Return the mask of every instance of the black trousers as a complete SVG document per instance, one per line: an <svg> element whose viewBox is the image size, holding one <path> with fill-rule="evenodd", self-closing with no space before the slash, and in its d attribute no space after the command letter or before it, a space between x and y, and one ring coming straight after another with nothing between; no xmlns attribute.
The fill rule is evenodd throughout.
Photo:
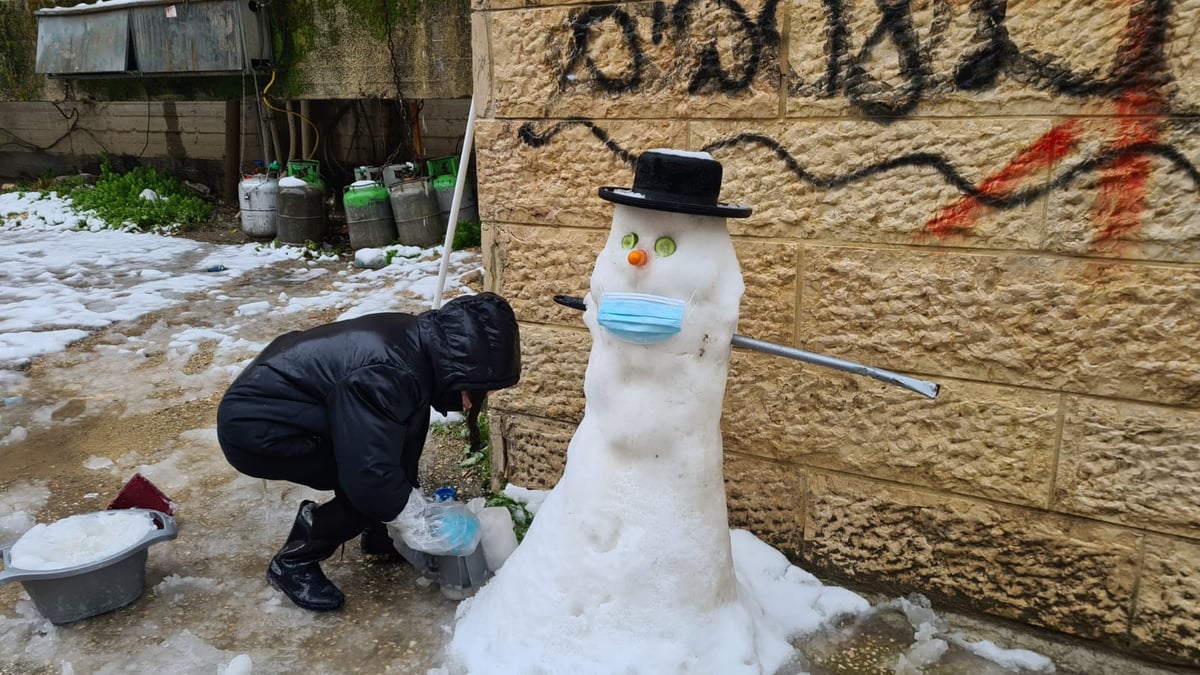
<svg viewBox="0 0 1200 675"><path fill-rule="evenodd" d="M336 492L333 499L315 508L312 513L312 524L309 532L313 539L328 545L326 555L343 542L360 534L372 521L355 509L338 484L338 473L332 446L328 440L300 428L262 420L239 417L236 405L226 405L224 400L218 409L218 440L227 460L239 472L254 477L272 480L283 480L323 491L330 490Z"/></svg>
<svg viewBox="0 0 1200 675"><path fill-rule="evenodd" d="M217 431L219 444L228 462L241 473L254 477L272 480L284 480L324 491L338 489L338 470L332 445L329 439L316 435L305 429L277 421L242 416L237 400L223 399L218 407L217 418Z"/></svg>

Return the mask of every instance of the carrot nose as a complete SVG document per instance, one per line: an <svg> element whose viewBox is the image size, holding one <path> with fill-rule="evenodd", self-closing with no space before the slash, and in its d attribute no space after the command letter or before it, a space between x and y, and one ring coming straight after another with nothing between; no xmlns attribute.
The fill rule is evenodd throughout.
<svg viewBox="0 0 1200 675"><path fill-rule="evenodd" d="M644 265L648 262L648 254L643 250L639 249L635 249L630 251L627 257L629 263L636 267L640 267Z"/></svg>

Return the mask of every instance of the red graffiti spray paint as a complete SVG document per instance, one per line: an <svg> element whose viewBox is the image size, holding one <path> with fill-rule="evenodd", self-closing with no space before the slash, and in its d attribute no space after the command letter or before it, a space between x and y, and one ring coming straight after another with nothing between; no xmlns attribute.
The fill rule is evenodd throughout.
<svg viewBox="0 0 1200 675"><path fill-rule="evenodd" d="M1079 139L1079 123L1075 119L1056 126L1023 151L999 172L986 179L979 187L980 193L987 196L1003 196L1013 191L1024 181L1039 182L1045 178L1043 172L1076 147ZM972 228L981 211L987 207L974 196L965 196L944 210L925 225L925 232L941 237Z"/></svg>

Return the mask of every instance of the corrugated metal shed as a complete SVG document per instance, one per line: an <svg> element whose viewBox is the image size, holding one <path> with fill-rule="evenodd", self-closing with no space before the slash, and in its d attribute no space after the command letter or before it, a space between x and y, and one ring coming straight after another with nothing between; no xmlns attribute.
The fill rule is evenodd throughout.
<svg viewBox="0 0 1200 675"><path fill-rule="evenodd" d="M138 69L142 73L173 73L231 71L242 71L244 61L237 4L230 1L192 2L162 6L137 6L129 9Z"/></svg>
<svg viewBox="0 0 1200 675"><path fill-rule="evenodd" d="M118 73L129 70L129 18L126 12L117 12L38 16L38 30L35 72L45 74Z"/></svg>
<svg viewBox="0 0 1200 675"><path fill-rule="evenodd" d="M94 3L43 9L35 13L38 21L38 44L35 72L53 75L93 75L148 74L194 75L245 72L257 61L271 59L266 24L247 0L193 0L185 2L162 2L158 0L102 0Z"/></svg>

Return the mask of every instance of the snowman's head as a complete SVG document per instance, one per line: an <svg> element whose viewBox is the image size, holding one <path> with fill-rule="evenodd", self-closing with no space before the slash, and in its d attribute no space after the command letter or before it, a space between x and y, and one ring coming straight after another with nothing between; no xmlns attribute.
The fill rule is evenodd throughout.
<svg viewBox="0 0 1200 675"><path fill-rule="evenodd" d="M609 239L598 257L592 278L591 295L598 308L598 322L615 336L626 341L650 343L666 340L683 330L685 322L717 330L723 325L736 325L738 307L744 288L740 270L726 226L726 217L745 217L751 212L748 207L718 203L722 166L705 153L652 150L640 156L633 189L601 188L600 196L616 203Z"/></svg>
<svg viewBox="0 0 1200 675"><path fill-rule="evenodd" d="M616 292L649 294L678 299L685 302L706 302L718 297L723 284L734 280L739 297L741 292L740 270L724 218L666 212L616 205L609 238L598 256L592 280L593 292L604 294Z"/></svg>

